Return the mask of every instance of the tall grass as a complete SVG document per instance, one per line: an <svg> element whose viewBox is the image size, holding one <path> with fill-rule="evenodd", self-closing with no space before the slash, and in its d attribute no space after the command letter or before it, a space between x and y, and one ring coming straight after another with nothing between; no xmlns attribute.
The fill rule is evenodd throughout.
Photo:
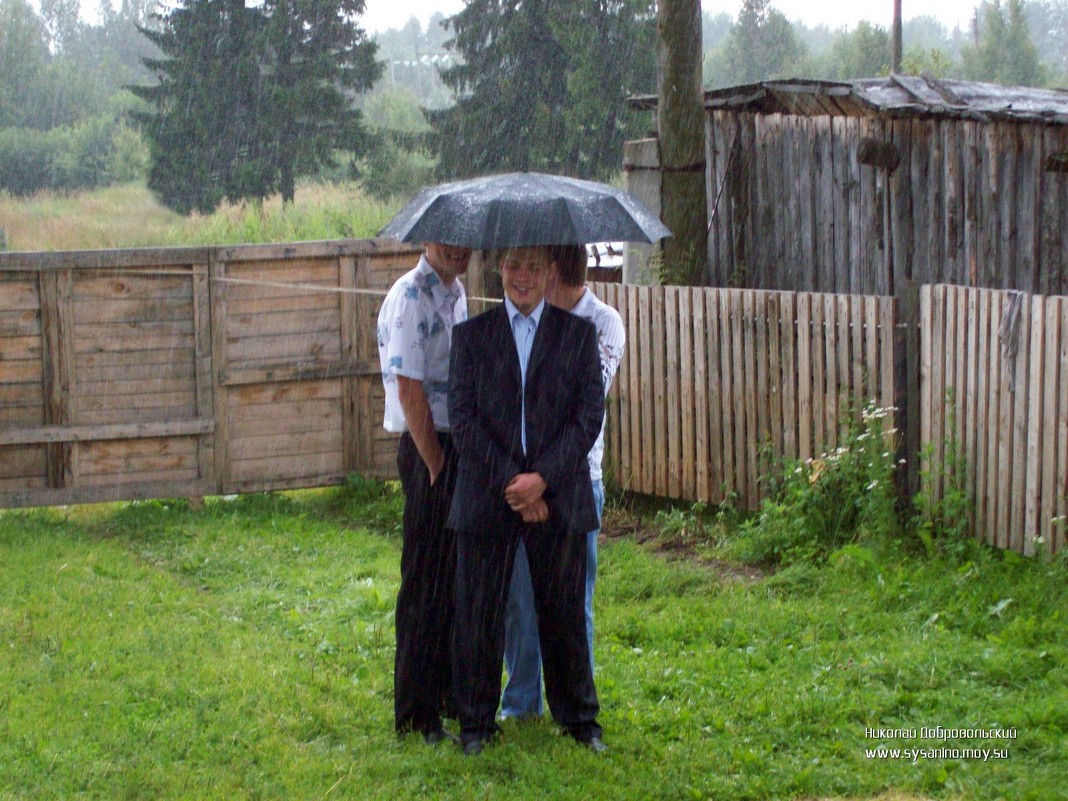
<svg viewBox="0 0 1068 801"><path fill-rule="evenodd" d="M835 561L802 562L765 578L743 579L690 562L664 560L627 538L603 545L597 599L597 679L609 752L593 756L560 735L548 721L505 726L503 739L478 758L464 758L454 746L426 747L418 736L397 740L392 731L393 604L398 580L400 495L395 485L355 482L334 490L209 500L201 510L181 501L0 513L0 799L398 799L751 799L884 798L1064 799L1063 769L1068 753L1068 577L1064 560L1030 560L975 545L959 553L918 556L890 538L872 538ZM1012 739L926 738L869 733L869 729L1011 728ZM938 754L893 758L866 753L883 745L889 748L1005 748L1004 760Z"/></svg>
<svg viewBox="0 0 1068 801"><path fill-rule="evenodd" d="M5 234L7 250L83 250L140 247L260 243L372 237L391 217L400 204L374 201L355 184L307 184L299 186L293 204L285 207L277 196L262 203L226 205L211 215L183 217L161 206L143 184L128 184L89 192L65 194L42 194L30 199L16 199L0 193L0 228Z"/></svg>

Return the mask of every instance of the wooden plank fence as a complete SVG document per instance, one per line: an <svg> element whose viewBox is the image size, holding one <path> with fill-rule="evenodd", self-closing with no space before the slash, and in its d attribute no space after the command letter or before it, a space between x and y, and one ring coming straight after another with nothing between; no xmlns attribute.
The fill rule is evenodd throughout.
<svg viewBox="0 0 1068 801"><path fill-rule="evenodd" d="M381 477L394 476L396 439L381 428L383 395L377 358L375 323L384 290L414 263L419 250L377 240L282 245L68 253L0 254L0 508L271 490L333 484L354 472ZM646 286L595 284L597 294L621 311L629 343L609 400L605 465L623 487L641 493L754 508L764 496L766 475L785 460L812 458L837 446L859 401L891 407L902 386L895 378L897 309L891 297ZM986 542L1031 554L1040 538L1051 552L1063 547L1068 479L1068 298L1042 298L998 291L936 286L922 288L920 324L920 437L929 455L930 491L939 498L956 469L975 504L975 529ZM472 275L471 295L484 291ZM488 304L472 300L473 314Z"/></svg>
<svg viewBox="0 0 1068 801"><path fill-rule="evenodd" d="M973 530L980 538L993 545L1032 555L1041 547L1053 553L1065 546L1065 517L1068 512L1068 297L1044 297L1025 293L938 285L921 288L921 439L927 454L925 488L938 500L953 486L966 492L974 510Z"/></svg>
<svg viewBox="0 0 1068 801"><path fill-rule="evenodd" d="M596 293L620 311L628 331L628 347L609 397L606 463L622 486L641 493L715 503L731 498L744 507L754 508L764 495L764 476L784 461L816 457L840 444L850 414L859 413L858 405L869 400L884 408L893 407L895 302L889 297L696 288L605 285L596 285ZM895 416L883 418L888 434Z"/></svg>
<svg viewBox="0 0 1068 801"><path fill-rule="evenodd" d="M269 490L338 483L350 472L387 477L394 473L395 440L381 429L382 393L374 322L385 290L417 261L419 249L373 240L220 248L21 254L0 254L0 506L9 507Z"/></svg>

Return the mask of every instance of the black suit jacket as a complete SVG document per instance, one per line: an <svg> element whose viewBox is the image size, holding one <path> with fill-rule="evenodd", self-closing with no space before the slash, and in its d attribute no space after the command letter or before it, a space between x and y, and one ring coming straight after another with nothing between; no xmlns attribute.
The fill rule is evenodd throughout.
<svg viewBox="0 0 1068 801"><path fill-rule="evenodd" d="M448 406L453 440L459 456L458 475L447 525L461 531L497 530L522 519L504 500L504 487L520 472L538 472L548 484L544 496L550 511L550 522L574 533L584 533L598 527L587 456L599 433L604 414L604 397L596 330L591 322L547 304L538 324L527 369L526 406L527 454L523 453L520 430L523 392L517 349L504 303L452 329Z"/></svg>

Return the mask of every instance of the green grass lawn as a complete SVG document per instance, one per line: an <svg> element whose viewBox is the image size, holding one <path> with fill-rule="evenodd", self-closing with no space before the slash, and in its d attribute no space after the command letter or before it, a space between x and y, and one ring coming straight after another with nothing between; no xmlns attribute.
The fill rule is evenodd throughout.
<svg viewBox="0 0 1068 801"><path fill-rule="evenodd" d="M821 566L799 564L767 576L749 575L698 558L668 558L630 537L611 537L602 547L597 603L597 678L608 753L594 756L559 735L549 721L506 726L502 742L474 759L452 746L426 747L418 736L397 740L392 731L393 604L398 580L400 498L394 486L359 482L336 490L209 500L201 510L180 501L0 513L0 799L98 798L105 799L731 799L896 798L1068 799L1068 588L1066 560L1028 560L974 546L950 556L918 557L896 543L878 542ZM1010 729L1015 737L972 740L869 737L865 729L923 729ZM892 759L865 755L879 746L944 752ZM983 760L945 752L965 748L1005 750L1006 758Z"/></svg>

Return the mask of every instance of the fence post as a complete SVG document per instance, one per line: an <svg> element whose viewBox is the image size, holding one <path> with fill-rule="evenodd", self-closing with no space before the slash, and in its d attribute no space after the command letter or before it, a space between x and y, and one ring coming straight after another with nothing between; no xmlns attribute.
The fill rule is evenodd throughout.
<svg viewBox="0 0 1068 801"><path fill-rule="evenodd" d="M358 439L360 411L357 404L359 378L350 375L341 379L342 395L342 451L343 469L348 474L356 471L362 466L363 442ZM340 353L342 363L351 367L357 361L358 335L356 324L359 313L356 295L351 291L340 294L339 300L340 316ZM346 290L357 289L360 266L354 256L341 256L338 261L339 277L339 287Z"/></svg>
<svg viewBox="0 0 1068 801"><path fill-rule="evenodd" d="M230 484L229 447L229 417L228 388L222 383L222 376L228 367L226 343L227 291L224 281L228 270L228 263L220 257L218 249L212 248L208 257L209 283L212 378L212 404L214 421L213 482L220 493L227 492Z"/></svg>
<svg viewBox="0 0 1068 801"><path fill-rule="evenodd" d="M44 389L44 421L46 425L67 426L73 423L72 397L74 377L74 355L72 305L73 278L71 269L57 270L44 269L39 274L42 348L41 352ZM49 488L61 488L71 486L74 477L73 450L71 442L57 442L46 445L46 462Z"/></svg>
<svg viewBox="0 0 1068 801"><path fill-rule="evenodd" d="M214 422L218 419L215 402L215 380L213 355L211 289L210 275L211 265L210 259L193 265L192 290L194 338L194 354L197 418L211 418ZM212 433L198 436L198 481L209 482L213 488L218 486L215 458L216 432L213 427ZM195 504L202 504L202 498L189 499Z"/></svg>
<svg viewBox="0 0 1068 801"><path fill-rule="evenodd" d="M909 280L898 288L896 308L894 319L894 404L896 408L895 417L900 436L898 459L905 459L904 470L897 472L897 483L901 501L905 508L911 508L912 501L919 489L919 459L921 414L920 391L920 373L919 286L915 281Z"/></svg>

